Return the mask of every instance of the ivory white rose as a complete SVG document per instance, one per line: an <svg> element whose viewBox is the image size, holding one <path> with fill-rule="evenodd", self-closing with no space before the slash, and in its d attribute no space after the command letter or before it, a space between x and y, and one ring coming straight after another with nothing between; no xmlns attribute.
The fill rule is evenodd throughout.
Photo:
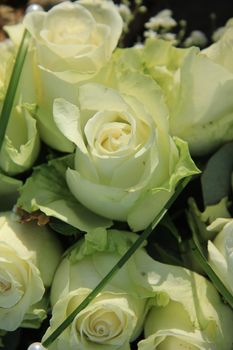
<svg viewBox="0 0 233 350"><path fill-rule="evenodd" d="M53 236L46 228L42 228L32 224L22 225L12 219L10 212L0 214L0 329L12 331L19 327L26 317L29 322L30 318L29 312L33 312L33 306L42 299L46 287L50 286L55 270L60 258L61 250L60 246Z"/></svg>
<svg viewBox="0 0 233 350"><path fill-rule="evenodd" d="M79 88L75 105L61 98L54 101L54 119L61 132L76 145L75 169L67 169L66 177L69 188L78 201L95 213L107 218L122 221L127 221L134 231L144 229L161 209L172 194L178 181L182 178L198 172L189 155L186 143L169 135L168 126L168 113L160 88L149 78L139 73L117 71L111 82L116 82L112 89L108 86L95 83L84 84Z"/></svg>
<svg viewBox="0 0 233 350"><path fill-rule="evenodd" d="M90 350L100 349L113 350L117 349L130 350L129 342L135 339L140 334L147 309L147 301L152 292L147 283L143 284L138 261L132 257L131 263L126 264L119 272L87 307L77 315L72 323L51 346L51 350L71 349ZM50 323L50 327L47 331L43 339L47 338L58 325L80 304L102 279L115 263L135 240L137 236L131 233L122 231L97 229L85 235L85 240L80 241L62 261L56 272L51 291L51 301L53 308L53 316Z"/></svg>
<svg viewBox="0 0 233 350"><path fill-rule="evenodd" d="M138 322L143 315L144 307L144 302L127 294L110 292L101 292L83 311L82 310L72 323L54 343L50 346L51 350L60 350L64 349L71 350L77 349L84 350L94 350L100 347L104 350L118 349L125 350L130 350L129 340L131 339ZM45 335L44 340L54 330L60 325L61 321L66 319L69 315L88 295L91 291L90 289L80 288L70 292L56 303L53 309L53 317L50 324L50 328Z"/></svg>
<svg viewBox="0 0 233 350"><path fill-rule="evenodd" d="M217 308L217 318L220 323L220 327L219 332L223 331L225 335L225 338L221 337L220 340L213 332L211 335L211 327L206 329L196 326L194 322L191 320L187 311L181 303L170 301L168 305L164 307L153 307L150 311L145 322L145 339L138 343L138 350L208 350L212 349L231 350L233 338L230 331L233 321L233 315L230 309L226 310L224 305L218 301ZM201 319L201 313L197 316Z"/></svg>
<svg viewBox="0 0 233 350"><path fill-rule="evenodd" d="M32 12L26 15L24 19L24 24L35 40L35 44L37 52L39 64L44 68L57 74L64 79L69 72L75 73L88 74L96 72L110 59L111 55L117 44L122 30L122 21L116 7L111 1L99 0L80 0L72 3L67 1L55 6L49 12Z"/></svg>
<svg viewBox="0 0 233 350"><path fill-rule="evenodd" d="M217 233L217 235L213 241L208 241L208 259L210 264L219 277L232 295L233 295L233 219L222 218L218 218L210 224L207 228L210 231Z"/></svg>
<svg viewBox="0 0 233 350"><path fill-rule="evenodd" d="M208 350L212 349L231 350L233 342L232 328L233 324L233 311L221 301L220 297L214 287L203 277L194 273L190 272L190 286L186 285L186 288L180 289L180 295L178 299L170 300L167 305L159 305L153 306L148 315L145 322L145 339L139 342L138 346L138 350ZM187 297L189 294L189 300Z"/></svg>
<svg viewBox="0 0 233 350"><path fill-rule="evenodd" d="M219 48L219 59L215 59L211 49L201 51L196 47L183 49L174 47L171 43L163 40L149 39L142 48L122 50L122 63L127 66L132 65L132 62L138 62L133 64L137 70L142 70L153 78L162 88L166 96L166 99L170 114L169 124L171 134L179 137L188 142L191 154L196 155L201 155L209 153L218 147L223 143L233 139L233 103L231 97L233 93L233 76L232 69L228 69L229 65L221 61L221 57L229 57L228 62L232 62L232 47L229 43L230 39L226 40L224 47L224 52ZM232 26L228 31L232 30Z"/></svg>
<svg viewBox="0 0 233 350"><path fill-rule="evenodd" d="M34 62L35 78L35 83L37 91L37 103L39 107L37 111L37 118L41 136L46 143L60 151L69 152L73 150L72 144L62 136L53 121L52 116L52 105L54 97L68 97L72 98L75 88L75 84L92 78L110 59L113 51L116 47L123 28L123 23L116 6L111 1L103 0L81 0L73 2L67 1L55 6L46 13L44 12L29 13L24 19L24 25L34 38L35 58Z"/></svg>

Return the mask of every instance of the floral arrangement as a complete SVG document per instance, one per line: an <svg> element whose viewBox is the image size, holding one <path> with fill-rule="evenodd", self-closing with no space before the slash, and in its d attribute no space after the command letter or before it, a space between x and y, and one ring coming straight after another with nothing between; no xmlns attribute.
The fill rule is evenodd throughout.
<svg viewBox="0 0 233 350"><path fill-rule="evenodd" d="M214 33L214 43L208 46L206 36L197 30L185 38L185 23L175 21L170 10L165 10L146 21L144 36L133 47L125 47L123 39L136 15L147 11L142 1L115 3L107 0L80 0L73 2L62 2L46 12L39 6L30 7L21 24L4 27L10 38L0 44L0 298L0 343L3 349L16 349L26 329L36 330L33 340L28 339L28 349L78 350L170 350L233 350L233 236L232 199L233 147L233 23L230 19L225 26Z"/></svg>

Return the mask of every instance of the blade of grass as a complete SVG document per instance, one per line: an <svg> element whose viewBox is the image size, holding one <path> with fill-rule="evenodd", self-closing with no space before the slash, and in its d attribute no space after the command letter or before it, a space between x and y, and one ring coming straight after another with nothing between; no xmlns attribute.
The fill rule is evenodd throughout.
<svg viewBox="0 0 233 350"><path fill-rule="evenodd" d="M189 213L189 222L193 237L190 241L190 246L198 262L201 266L216 288L219 292L224 298L225 300L231 307L233 310L233 297L231 293L230 293L216 273L215 273L204 254L200 243L198 238L200 233L199 228L194 217L192 213Z"/></svg>
<svg viewBox="0 0 233 350"><path fill-rule="evenodd" d="M170 207L182 191L186 186L190 180L190 177L184 179L178 186L175 192L164 207L149 226L145 229L139 237L119 260L116 264L104 278L100 282L76 309L67 317L65 321L60 324L60 325L42 344L45 348L52 344L57 337L68 327L79 313L94 299L103 288L113 277L117 272L129 259L132 255L142 244L149 236L160 221L165 215Z"/></svg>
<svg viewBox="0 0 233 350"><path fill-rule="evenodd" d="M14 101L17 89L18 84L23 66L27 52L29 43L30 36L29 32L25 30L16 58L16 59L7 90L4 101L1 113L0 120L0 151L2 146L4 139L5 134L10 116Z"/></svg>

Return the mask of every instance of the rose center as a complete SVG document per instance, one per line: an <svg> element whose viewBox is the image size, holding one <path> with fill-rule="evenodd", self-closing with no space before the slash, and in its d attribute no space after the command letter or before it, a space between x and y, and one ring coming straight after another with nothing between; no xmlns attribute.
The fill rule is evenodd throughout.
<svg viewBox="0 0 233 350"><path fill-rule="evenodd" d="M53 43L58 44L75 45L82 42L83 36L85 35L86 31L86 26L81 23L80 23L78 27L71 24L68 27L67 25L63 26L59 26L54 34L52 39Z"/></svg>
<svg viewBox="0 0 233 350"><path fill-rule="evenodd" d="M96 323L94 327L94 332L98 335L102 336L106 336L110 333L109 332L107 325L104 321L100 321Z"/></svg>
<svg viewBox="0 0 233 350"><path fill-rule="evenodd" d="M7 281L3 280L1 280L0 283L0 293L2 293L2 294L6 292L11 289L11 283Z"/></svg>
<svg viewBox="0 0 233 350"><path fill-rule="evenodd" d="M124 148L127 147L130 141L131 137L131 127L129 124L121 122L114 122L105 125L98 136L96 142L101 146L102 150L104 150L110 152L115 152Z"/></svg>

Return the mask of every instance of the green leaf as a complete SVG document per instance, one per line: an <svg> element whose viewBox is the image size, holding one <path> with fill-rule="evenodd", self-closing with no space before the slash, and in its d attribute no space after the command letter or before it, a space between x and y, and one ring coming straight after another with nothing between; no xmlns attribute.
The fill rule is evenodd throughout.
<svg viewBox="0 0 233 350"><path fill-rule="evenodd" d="M203 196L205 208L210 205L217 204L223 197L228 197L231 192L231 177L233 169L233 142L230 142L221 147L209 160L206 168L202 175L201 179Z"/></svg>
<svg viewBox="0 0 233 350"><path fill-rule="evenodd" d="M86 208L80 203L76 199L71 193L66 183L65 173L68 167L73 167L73 155L63 157L52 160L48 163L35 168L32 176L28 178L24 186L20 190L20 196L17 203L17 206L30 213L37 210L40 210L48 216L54 217L82 231L86 232L98 227L102 227L106 228L111 226L112 222L109 220L93 213Z"/></svg>
<svg viewBox="0 0 233 350"><path fill-rule="evenodd" d="M2 146L2 145L7 127L12 108L13 106L19 80L28 49L30 37L29 31L25 31L19 48L14 67L8 87L2 109L0 119L1 123L0 124L0 151Z"/></svg>
<svg viewBox="0 0 233 350"><path fill-rule="evenodd" d="M7 176L1 173L0 174L0 211L4 211L11 210L15 203L19 195L18 191L22 183L21 181Z"/></svg>
<svg viewBox="0 0 233 350"><path fill-rule="evenodd" d="M55 218L52 218L49 222L49 226L55 231L63 235L68 236L74 236L77 238L83 235L83 233L79 230L73 226L70 225Z"/></svg>

